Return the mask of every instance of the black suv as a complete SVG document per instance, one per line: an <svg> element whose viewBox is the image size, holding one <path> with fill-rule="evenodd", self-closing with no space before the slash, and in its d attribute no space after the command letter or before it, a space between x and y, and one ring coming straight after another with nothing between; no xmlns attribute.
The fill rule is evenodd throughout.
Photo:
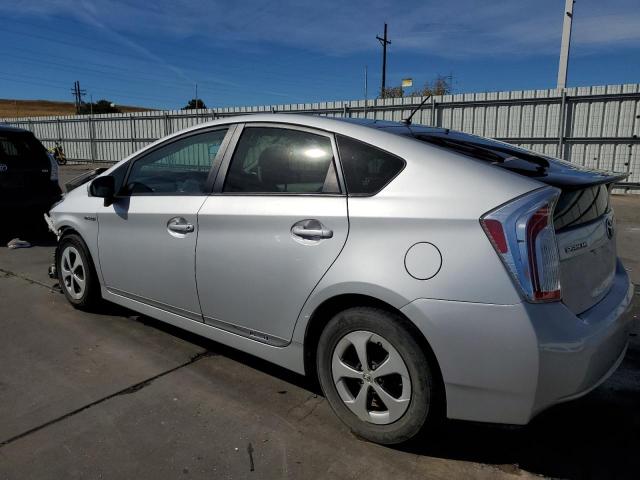
<svg viewBox="0 0 640 480"><path fill-rule="evenodd" d="M20 220L21 224L39 229L46 225L42 216L56 202L61 198L61 190L58 182L57 167L52 161L46 150L39 140L29 131L0 124L0 210L4 217L14 217Z"/></svg>

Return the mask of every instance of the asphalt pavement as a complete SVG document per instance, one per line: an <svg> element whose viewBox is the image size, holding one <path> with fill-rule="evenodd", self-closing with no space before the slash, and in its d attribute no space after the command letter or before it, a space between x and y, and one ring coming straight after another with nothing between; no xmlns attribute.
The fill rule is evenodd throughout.
<svg viewBox="0 0 640 480"><path fill-rule="evenodd" d="M623 365L608 381L585 398L549 409L526 427L518 428L450 421L412 444L399 447L382 447L356 438L335 417L312 381L244 354L116 306L105 306L98 314L74 310L46 273L54 249L52 238L39 238L31 249L0 249L0 479L145 478L332 478L344 479L467 478L525 478L532 474L567 478L639 478L640 469L640 342L635 335ZM640 196L614 198L619 228L619 250L636 284L640 284ZM640 317L636 293L635 317Z"/></svg>

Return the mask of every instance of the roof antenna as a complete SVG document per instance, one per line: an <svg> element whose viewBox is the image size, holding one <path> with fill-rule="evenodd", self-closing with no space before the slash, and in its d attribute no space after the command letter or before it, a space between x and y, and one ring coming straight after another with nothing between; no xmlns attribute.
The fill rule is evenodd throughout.
<svg viewBox="0 0 640 480"><path fill-rule="evenodd" d="M424 105L432 96L431 94L428 94L419 105L412 110L408 117L402 120L402 124L403 123L407 125L411 125L411 120L415 113L421 109Z"/></svg>

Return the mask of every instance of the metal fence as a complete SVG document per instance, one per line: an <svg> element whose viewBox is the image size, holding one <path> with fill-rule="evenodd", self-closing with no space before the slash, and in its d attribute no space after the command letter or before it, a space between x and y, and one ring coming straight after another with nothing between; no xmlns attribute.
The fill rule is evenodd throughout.
<svg viewBox="0 0 640 480"><path fill-rule="evenodd" d="M631 183L640 183L640 84L567 88L564 92L556 89L446 95L431 98L413 118L414 123L454 129L502 140L589 167L627 172ZM118 161L158 138L202 122L229 116L265 112L318 114L326 116L380 119L398 121L406 117L424 99L420 97L343 101L189 110L153 111L139 113L49 117L9 118L0 121L31 130L48 148L59 141L71 161L93 163Z"/></svg>

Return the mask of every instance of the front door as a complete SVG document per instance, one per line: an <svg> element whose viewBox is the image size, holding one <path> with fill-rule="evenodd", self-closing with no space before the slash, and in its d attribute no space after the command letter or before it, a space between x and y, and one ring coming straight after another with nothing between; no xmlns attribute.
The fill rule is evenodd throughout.
<svg viewBox="0 0 640 480"><path fill-rule="evenodd" d="M98 240L100 267L106 287L113 293L124 296L194 319L201 320L195 280L195 251L198 232L197 213L213 187L211 172L228 129L224 128L178 138L133 160L121 192L113 205L101 208L98 214L99 229Z"/></svg>
<svg viewBox="0 0 640 480"><path fill-rule="evenodd" d="M337 180L333 139L329 134L290 127L244 126L225 177L216 182L216 193L206 200L198 215L199 233L196 260L198 290L205 323L273 345L284 345L290 341L297 317L308 296L339 254L346 240L348 231L347 202Z"/></svg>

